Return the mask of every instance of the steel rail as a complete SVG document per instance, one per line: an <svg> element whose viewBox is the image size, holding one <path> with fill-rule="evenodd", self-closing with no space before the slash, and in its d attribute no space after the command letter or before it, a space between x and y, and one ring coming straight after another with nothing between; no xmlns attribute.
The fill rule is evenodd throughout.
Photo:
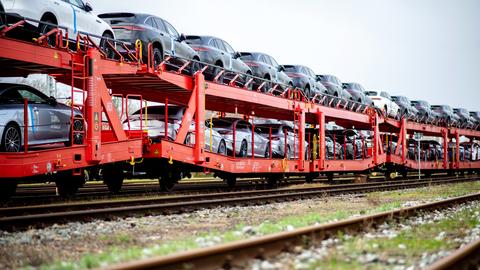
<svg viewBox="0 0 480 270"><path fill-rule="evenodd" d="M89 220L95 218L106 217L110 218L114 217L135 216L150 214L167 214L178 213L222 206L229 206L262 204L275 202L296 200L315 197L330 196L344 194L391 190L419 187L434 184L454 183L479 180L479 178L467 178L432 181L427 180L417 181L407 181L399 184L385 183L354 184L347 186L308 188L301 189L267 190L232 193L205 194L148 199L117 201L83 203L71 205L63 204L46 206L7 208L1 209L0 228L8 230L14 229L18 230L32 226L42 227L49 224L62 223L79 220Z"/></svg>
<svg viewBox="0 0 480 270"><path fill-rule="evenodd" d="M160 269L210 269L229 268L239 265L245 265L245 261L255 258L265 258L273 256L283 252L291 251L297 247L306 247L313 246L325 239L336 235L340 232L351 233L361 232L389 220L397 220L415 215L423 211L431 211L470 201L480 200L480 192L472 195L463 196L401 209L362 216L325 224L311 226L288 232L277 233L252 239L244 240L220 245L208 248L204 248L161 257L157 257L119 264L106 268L110 270L121 270Z"/></svg>
<svg viewBox="0 0 480 270"><path fill-rule="evenodd" d="M463 269L478 269L480 265L480 239L479 239L455 251L451 254L439 260L427 268L429 270L434 270Z"/></svg>

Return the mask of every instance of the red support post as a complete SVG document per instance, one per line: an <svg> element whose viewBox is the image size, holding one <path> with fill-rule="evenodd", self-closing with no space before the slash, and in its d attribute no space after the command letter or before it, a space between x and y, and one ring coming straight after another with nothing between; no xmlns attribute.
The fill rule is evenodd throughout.
<svg viewBox="0 0 480 270"><path fill-rule="evenodd" d="M102 113L101 100L97 85L101 75L98 69L98 62L101 57L99 52L93 48L87 51L88 57L88 69L87 98L85 106L87 115L86 116L87 122L91 125L87 130L87 137L86 135L87 148L86 159L91 162L97 162L101 161L101 138L100 117Z"/></svg>
<svg viewBox="0 0 480 270"><path fill-rule="evenodd" d="M460 138L459 133L457 130L455 134L456 145L456 149L455 164L455 168L458 169L459 169L460 165L460 147L459 149L460 143Z"/></svg>
<svg viewBox="0 0 480 270"><path fill-rule="evenodd" d="M269 157L271 160L272 156L272 127L270 127L269 130Z"/></svg>
<svg viewBox="0 0 480 270"><path fill-rule="evenodd" d="M251 129L252 135L252 141L251 145L252 147L252 159L256 158L255 157L255 138L254 127L255 127L252 119L252 131Z"/></svg>
<svg viewBox="0 0 480 270"><path fill-rule="evenodd" d="M169 114L168 109L169 104L168 102L168 98L169 97L165 98L165 104L164 121L164 134L165 140L169 141L169 133L168 135L169 121L168 123L169 117L168 118Z"/></svg>
<svg viewBox="0 0 480 270"><path fill-rule="evenodd" d="M28 136L29 138L28 129L29 125L28 108L28 99L26 98L24 98L24 139L24 152L27 153L28 151ZM35 119L32 119L32 124L34 120Z"/></svg>
<svg viewBox="0 0 480 270"><path fill-rule="evenodd" d="M319 148L318 152L319 152L318 166L321 171L325 168L325 156L326 158L325 151L325 117L324 113L319 110L318 109L317 113L319 128Z"/></svg>
<svg viewBox="0 0 480 270"><path fill-rule="evenodd" d="M305 111L302 109L300 109L299 116L299 127L298 125L299 139L298 137L299 143L298 152L299 157L298 162L299 166L298 167L300 171L306 170L305 169L304 163L305 157L305 146L304 148L305 140ZM323 116L323 121L325 121L325 119Z"/></svg>
<svg viewBox="0 0 480 270"><path fill-rule="evenodd" d="M448 152L448 146L449 140L448 135L448 131L447 129L443 129L442 131L443 135L443 148L444 152L443 163L443 167L444 169L448 169L448 161L449 157Z"/></svg>
<svg viewBox="0 0 480 270"><path fill-rule="evenodd" d="M232 143L233 153L233 158L237 157L236 156L236 122L233 122L233 133L232 137L233 141Z"/></svg>
<svg viewBox="0 0 480 270"><path fill-rule="evenodd" d="M195 84L194 91L196 108L195 113L195 138L194 155L194 159L196 164L202 164L205 160L204 154L205 144L205 95L206 87L204 75L200 72L196 72L194 76L195 80Z"/></svg>

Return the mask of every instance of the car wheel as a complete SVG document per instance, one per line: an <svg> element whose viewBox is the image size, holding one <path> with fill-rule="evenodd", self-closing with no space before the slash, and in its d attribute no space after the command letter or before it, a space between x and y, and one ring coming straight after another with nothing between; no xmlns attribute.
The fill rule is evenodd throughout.
<svg viewBox="0 0 480 270"><path fill-rule="evenodd" d="M53 26L57 24L51 20L46 20L45 23L47 24L40 24L39 27L39 32L41 36L42 36L46 34L57 27ZM47 40L47 44L50 46L56 46L56 35L51 35L45 40Z"/></svg>
<svg viewBox="0 0 480 270"><path fill-rule="evenodd" d="M247 155L248 149L248 145L246 140L243 140L241 144L241 149L240 147L239 155L237 156L242 157L246 157Z"/></svg>
<svg viewBox="0 0 480 270"><path fill-rule="evenodd" d="M191 65L190 71L192 76L195 75L196 72L200 70L201 70L202 67L200 63L199 64L200 60L198 57L194 57L193 60L192 64Z"/></svg>
<svg viewBox="0 0 480 270"><path fill-rule="evenodd" d="M270 146L271 145L267 144L267 148L266 146L264 157L266 158L270 158Z"/></svg>
<svg viewBox="0 0 480 270"><path fill-rule="evenodd" d="M267 75L265 75L264 78L265 81L266 79L265 84L262 90L264 92L268 92L272 87L272 82L270 81L270 77Z"/></svg>
<svg viewBox="0 0 480 270"><path fill-rule="evenodd" d="M305 88L305 94L304 92L305 96L309 99L312 98L310 86L308 84Z"/></svg>
<svg viewBox="0 0 480 270"><path fill-rule="evenodd" d="M232 175L230 175L226 177L225 182L226 182L228 187L231 188L235 187L236 183L236 176Z"/></svg>
<svg viewBox="0 0 480 270"><path fill-rule="evenodd" d="M153 48L153 64L155 69L162 63L164 59L162 51L157 47Z"/></svg>
<svg viewBox="0 0 480 270"><path fill-rule="evenodd" d="M169 192L172 191L176 183L181 179L181 175L179 173L173 172L164 172L160 178L159 179L160 189L163 191Z"/></svg>
<svg viewBox="0 0 480 270"><path fill-rule="evenodd" d="M218 154L225 155L227 154L226 142L222 139L219 144L218 149Z"/></svg>
<svg viewBox="0 0 480 270"><path fill-rule="evenodd" d="M81 174L82 175L72 175L72 171L71 170L67 170L67 171L58 172L56 175L55 184L56 182L57 191L59 196L64 197L70 197L75 195L80 187L82 187L85 183L85 175Z"/></svg>
<svg viewBox="0 0 480 270"><path fill-rule="evenodd" d="M108 45L109 39L113 39L114 38L112 34L107 32L103 34L102 37L100 44L100 48L105 52L107 60L108 59L113 59L115 58L115 54L114 50Z"/></svg>
<svg viewBox="0 0 480 270"><path fill-rule="evenodd" d="M4 130L1 142L0 149L3 152L20 152L21 150L21 133L19 127L16 125L11 123L6 126Z"/></svg>

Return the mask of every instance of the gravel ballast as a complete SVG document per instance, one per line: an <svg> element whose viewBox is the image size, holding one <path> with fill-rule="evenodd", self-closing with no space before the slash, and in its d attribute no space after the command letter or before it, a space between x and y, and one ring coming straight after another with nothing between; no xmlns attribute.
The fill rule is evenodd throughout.
<svg viewBox="0 0 480 270"><path fill-rule="evenodd" d="M147 257L160 254L166 254L194 248L210 246L220 243L258 236L282 230L291 230L300 226L305 226L367 213L373 209L380 211L398 207L405 203L419 203L480 191L480 183L463 183L461 184L388 192L381 192L362 195L348 195L286 202L255 206L228 207L203 210L184 214L149 216L138 218L130 218L107 221L101 220L83 223L77 222L12 233L0 231L0 269L9 269L27 266L53 268L62 268L66 267L81 268L97 267L116 262Z"/></svg>

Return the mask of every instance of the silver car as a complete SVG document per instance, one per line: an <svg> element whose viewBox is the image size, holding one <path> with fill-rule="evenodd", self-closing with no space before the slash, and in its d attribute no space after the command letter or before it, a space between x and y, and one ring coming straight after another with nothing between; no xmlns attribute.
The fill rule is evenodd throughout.
<svg viewBox="0 0 480 270"><path fill-rule="evenodd" d="M293 123L266 123L257 125L261 133L264 137L269 138L271 131L272 137L272 157L284 157L288 159L297 158L299 157L299 138L298 133L294 133ZM308 157L308 145L307 141L304 141L304 152L306 157ZM287 145L286 150L285 145Z"/></svg>
<svg viewBox="0 0 480 270"><path fill-rule="evenodd" d="M222 135L214 129L211 125L211 121L207 120L205 124L205 149L213 153L217 153L223 155L227 155L227 149L226 142ZM195 145L195 123L192 123L186 138L186 145Z"/></svg>
<svg viewBox="0 0 480 270"><path fill-rule="evenodd" d="M262 135L260 129L255 128L252 134L252 125L251 123L241 119L231 118L214 118L212 121L212 128L221 134L226 142L228 153L233 153L233 149L235 148L235 157L243 157L252 156L252 139L254 142L254 157L269 157L270 153L269 144L269 140ZM235 144L234 141L234 132L235 134Z"/></svg>
<svg viewBox="0 0 480 270"><path fill-rule="evenodd" d="M142 129L147 130L148 136L153 142L158 142L165 137L165 105L156 105L142 108L141 110L138 110L129 116L123 123L124 130L138 130ZM168 105L168 139L173 140L175 139L182 120L185 108L172 105Z"/></svg>
<svg viewBox="0 0 480 270"><path fill-rule="evenodd" d="M131 114L128 119L124 121L123 126L124 130L138 130L142 129L147 131L149 138L154 142L158 142L165 137L165 115L166 110L165 105L155 105L146 107ZM168 107L168 124L167 131L169 140L175 140L186 108L180 106L170 105ZM208 150L212 149L212 152L223 154L226 154L226 143L222 136L215 130L210 131L210 130L206 124L205 131L205 149ZM195 124L192 123L187 134L185 142L188 145L193 145L195 142ZM211 140L213 144L209 144Z"/></svg>
<svg viewBox="0 0 480 270"><path fill-rule="evenodd" d="M24 100L28 99L28 145L37 145L59 143L63 142L67 145L74 144L83 144L84 124L82 113L76 109L74 111L74 124L73 129L74 133L71 137L71 120L72 107L57 102L54 97L49 97L34 88L27 85L0 83L0 130L1 138L0 151L5 152L18 152L22 150L24 141Z"/></svg>

